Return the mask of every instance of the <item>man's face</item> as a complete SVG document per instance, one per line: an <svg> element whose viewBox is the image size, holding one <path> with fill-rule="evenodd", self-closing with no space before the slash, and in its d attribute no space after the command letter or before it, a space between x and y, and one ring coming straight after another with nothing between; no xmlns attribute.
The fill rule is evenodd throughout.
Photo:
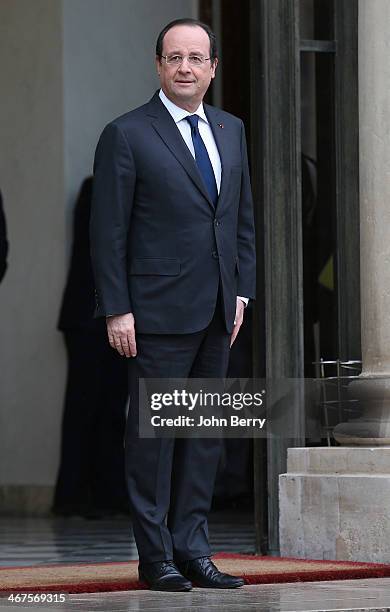
<svg viewBox="0 0 390 612"><path fill-rule="evenodd" d="M164 58L156 58L156 64L162 88L167 97L177 105L190 111L196 110L203 98L215 74L217 59L212 64L210 59L200 66L191 65L188 60L188 56L193 55L202 56L206 58L210 58L210 41L207 33L199 26L180 25L170 29L164 37L162 55L170 57L178 54L184 58L180 65L173 65L167 64Z"/></svg>

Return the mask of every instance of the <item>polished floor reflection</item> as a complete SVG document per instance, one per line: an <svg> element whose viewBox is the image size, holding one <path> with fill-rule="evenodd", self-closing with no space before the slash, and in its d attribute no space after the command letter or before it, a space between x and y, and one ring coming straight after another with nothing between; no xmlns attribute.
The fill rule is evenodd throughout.
<svg viewBox="0 0 390 612"><path fill-rule="evenodd" d="M122 561L133 560L138 558L129 518L111 520L59 519L22 519L0 518L0 567L35 565L50 563L64 563ZM215 512L210 515L209 527L211 544L213 553L225 551L232 552L253 553L255 540L253 524L253 517L251 513L237 513Z"/></svg>
<svg viewBox="0 0 390 612"><path fill-rule="evenodd" d="M24 606L8 603L6 599L0 600L0 612L10 612L14 610L59 611L100 612L158 611L163 610L171 612L216 612L220 611L243 612L287 612L352 611L356 612L365 610L376 611L390 610L390 578L376 579L270 585L246 586L236 590L225 591L206 589L195 589L188 593L160 593L148 591L139 591L77 595L69 595L64 604L31 604Z"/></svg>

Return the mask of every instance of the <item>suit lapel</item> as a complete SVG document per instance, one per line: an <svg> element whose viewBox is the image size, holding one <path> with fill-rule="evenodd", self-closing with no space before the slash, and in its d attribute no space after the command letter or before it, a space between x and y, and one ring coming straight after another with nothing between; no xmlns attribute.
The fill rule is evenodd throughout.
<svg viewBox="0 0 390 612"><path fill-rule="evenodd" d="M149 103L148 114L155 119L152 122L153 127L159 135L171 152L186 171L191 179L207 200L214 211L214 206L212 201L204 184L193 157L182 137L172 117L161 101L157 92Z"/></svg>

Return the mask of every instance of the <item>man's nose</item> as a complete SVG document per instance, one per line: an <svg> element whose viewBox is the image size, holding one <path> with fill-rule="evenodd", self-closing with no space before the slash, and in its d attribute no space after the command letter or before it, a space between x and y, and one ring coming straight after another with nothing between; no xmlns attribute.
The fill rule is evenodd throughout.
<svg viewBox="0 0 390 612"><path fill-rule="evenodd" d="M187 57L185 56L182 61L179 67L179 71L182 72L189 72L191 71L191 67Z"/></svg>

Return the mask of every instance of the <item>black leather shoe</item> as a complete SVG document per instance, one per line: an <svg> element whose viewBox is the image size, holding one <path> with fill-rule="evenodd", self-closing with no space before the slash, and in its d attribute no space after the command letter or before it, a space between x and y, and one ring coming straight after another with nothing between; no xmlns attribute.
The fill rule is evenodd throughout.
<svg viewBox="0 0 390 612"><path fill-rule="evenodd" d="M192 586L191 582L186 579L179 571L173 561L168 560L153 563L141 564L139 567L139 580L146 583L149 586L151 590L168 591L187 591L191 590Z"/></svg>
<svg viewBox="0 0 390 612"><path fill-rule="evenodd" d="M243 586L245 582L242 578L236 577L219 571L209 557L202 557L194 560L186 561L177 564L179 569L182 574L197 586L205 588L235 588Z"/></svg>

